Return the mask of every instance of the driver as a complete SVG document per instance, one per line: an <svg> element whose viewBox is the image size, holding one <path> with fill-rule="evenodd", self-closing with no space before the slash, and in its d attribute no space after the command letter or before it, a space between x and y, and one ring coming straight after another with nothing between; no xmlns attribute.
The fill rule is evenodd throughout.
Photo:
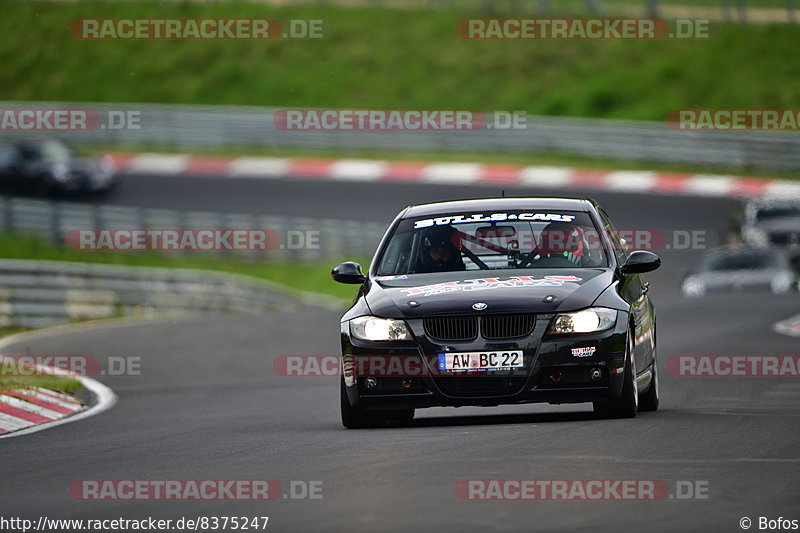
<svg viewBox="0 0 800 533"><path fill-rule="evenodd" d="M460 252L456 247L455 242L460 242L457 229L449 226L437 226L423 230L420 243L420 264L417 272L437 272L460 271L466 269Z"/></svg>

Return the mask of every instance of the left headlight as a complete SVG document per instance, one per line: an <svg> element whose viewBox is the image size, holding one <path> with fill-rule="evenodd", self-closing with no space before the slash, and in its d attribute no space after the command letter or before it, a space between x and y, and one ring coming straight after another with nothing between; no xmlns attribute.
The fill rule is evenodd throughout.
<svg viewBox="0 0 800 533"><path fill-rule="evenodd" d="M548 330L548 334L562 334L585 333L596 332L605 330L611 327L616 323L617 311L612 309L596 307L570 313L558 314L552 321Z"/></svg>
<svg viewBox="0 0 800 533"><path fill-rule="evenodd" d="M769 244L769 236L766 231L760 228L754 227L750 227L745 230L744 235L744 239L747 243L758 246L763 246Z"/></svg>
<svg viewBox="0 0 800 533"><path fill-rule="evenodd" d="M411 333L404 321L400 320L382 318L370 316L363 316L350 320L350 331L353 336L361 340L378 341L413 340Z"/></svg>

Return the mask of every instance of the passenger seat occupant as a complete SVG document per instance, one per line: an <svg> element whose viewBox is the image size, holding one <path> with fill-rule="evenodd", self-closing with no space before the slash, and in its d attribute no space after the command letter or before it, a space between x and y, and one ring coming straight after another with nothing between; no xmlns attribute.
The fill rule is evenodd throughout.
<svg viewBox="0 0 800 533"><path fill-rule="evenodd" d="M460 252L456 245L460 240L457 230L451 226L438 226L423 230L420 243L420 252L417 271L419 273L457 271L461 271L466 269Z"/></svg>
<svg viewBox="0 0 800 533"><path fill-rule="evenodd" d="M585 239L584 230L580 227L566 222L550 222L543 230L540 235L540 242L538 249L541 257L534 263L535 267L540 268L544 267L565 268L580 266L585 249L584 243Z"/></svg>

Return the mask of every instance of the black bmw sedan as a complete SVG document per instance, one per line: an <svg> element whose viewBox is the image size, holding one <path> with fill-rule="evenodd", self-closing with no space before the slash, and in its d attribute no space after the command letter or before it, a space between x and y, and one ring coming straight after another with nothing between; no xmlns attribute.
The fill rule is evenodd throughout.
<svg viewBox="0 0 800 533"><path fill-rule="evenodd" d="M20 143L0 146L0 185L9 186L44 196L50 196L67 193L104 193L113 188L119 181L109 157L80 157L74 153L72 149L58 140L49 139L41 141Z"/></svg>
<svg viewBox="0 0 800 533"><path fill-rule="evenodd" d="M336 266L331 275L336 281L361 285L353 305L341 319L342 358L341 417L346 428L376 427L392 420L411 421L417 408L439 406L491 406L537 402L562 403L591 402L598 417L635 417L638 411L655 411L659 405L655 312L643 274L659 267L660 259L649 251L629 251L602 208L593 200L558 198L490 198L409 206L396 217L380 243L367 274L353 261Z"/></svg>

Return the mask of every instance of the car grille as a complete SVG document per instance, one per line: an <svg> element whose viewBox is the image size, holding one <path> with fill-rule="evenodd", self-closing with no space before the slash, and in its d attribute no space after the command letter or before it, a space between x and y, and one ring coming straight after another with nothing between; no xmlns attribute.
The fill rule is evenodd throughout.
<svg viewBox="0 0 800 533"><path fill-rule="evenodd" d="M450 317L427 317L423 319L425 333L431 339L443 341L465 341L475 339L478 335L478 316L452 316ZM493 340L512 338L525 336L531 333L535 324L535 315L529 314L500 314L496 315L488 315L480 317L480 331L483 338Z"/></svg>
<svg viewBox="0 0 800 533"><path fill-rule="evenodd" d="M456 316L454 317L432 317L424 318L423 323L425 332L428 337L436 340L453 341L462 341L475 339L477 336L477 317L471 316Z"/></svg>
<svg viewBox="0 0 800 533"><path fill-rule="evenodd" d="M526 336L532 332L535 322L535 315L507 314L509 315L489 315L481 317L481 335L487 339L500 339Z"/></svg>
<svg viewBox="0 0 800 533"><path fill-rule="evenodd" d="M518 392L525 384L527 378L521 377L495 377L477 376L475 377L444 377L436 379L436 383L443 392L450 395L493 394L512 394Z"/></svg>

